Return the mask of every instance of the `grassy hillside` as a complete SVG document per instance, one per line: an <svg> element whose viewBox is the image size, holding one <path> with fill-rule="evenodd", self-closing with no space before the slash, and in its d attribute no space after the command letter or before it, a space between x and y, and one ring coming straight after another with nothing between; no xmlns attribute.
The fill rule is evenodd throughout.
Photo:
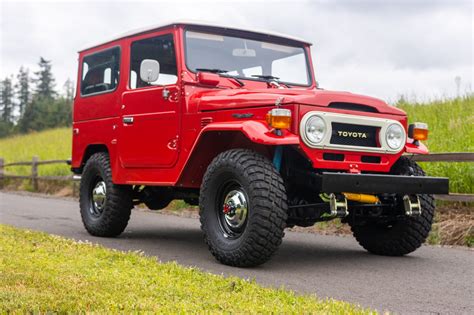
<svg viewBox="0 0 474 315"><path fill-rule="evenodd" d="M298 295L291 291L261 287L253 281L244 280L236 277L225 277L202 272L194 268L186 268L174 263L160 263L153 257L147 257L136 252L125 253L82 242L75 242L43 233L17 229L6 225L0 225L0 308L2 313L132 313L142 312L171 314L191 313L263 313L302 314L316 313L321 314L372 314L376 313L344 302L332 300L321 300L309 295Z"/></svg>
<svg viewBox="0 0 474 315"><path fill-rule="evenodd" d="M424 122L428 123L430 132L429 139L426 143L431 152L474 152L474 96L445 101L437 101L427 104L416 104L400 103L396 105L406 111L410 122ZM429 175L438 176L445 176L450 178L450 188L452 192L457 192L474 193L474 167L472 163L422 163L425 170Z"/></svg>
<svg viewBox="0 0 474 315"><path fill-rule="evenodd" d="M454 100L438 101L427 104L416 104L400 103L396 105L408 112L409 122L419 121L428 123L430 130L429 140L426 142L431 152L459 152L474 151L474 97L465 97ZM68 159L71 155L71 131L65 127L21 136L17 136L0 140L0 157L4 157L7 162L26 160L31 160L33 155L38 155L42 159ZM472 163L424 163L423 168L432 176L448 176L451 180L451 191L456 192L474 193L474 168ZM52 165L40 167L40 175L61 175L68 174L69 170L67 166ZM8 171L23 174L29 173L29 167L16 167L8 169Z"/></svg>
<svg viewBox="0 0 474 315"><path fill-rule="evenodd" d="M7 138L0 139L0 157L4 158L6 163L17 161L30 161L34 155L39 156L40 160L57 159L67 159L71 157L71 145L72 131L68 128L60 128L37 132L24 135L19 135ZM70 168L66 165L44 165L39 167L39 175L66 175L70 174ZM23 175L31 174L31 168L28 166L16 166L7 168L7 172Z"/></svg>

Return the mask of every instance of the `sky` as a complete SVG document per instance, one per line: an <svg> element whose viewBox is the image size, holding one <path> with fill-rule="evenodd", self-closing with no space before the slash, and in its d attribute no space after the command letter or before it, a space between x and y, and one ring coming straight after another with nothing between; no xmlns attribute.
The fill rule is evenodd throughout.
<svg viewBox="0 0 474 315"><path fill-rule="evenodd" d="M35 72L40 56L52 61L57 90L61 91L63 84L68 77L74 80L77 72L77 51L88 44L102 41L124 32L165 21L191 19L250 29L268 30L303 38L313 43L312 56L316 78L322 88L330 90L340 90L369 95L394 103L402 94L409 99L426 100L457 96L456 77L460 77L460 94L472 93L473 83L474 23L473 19L474 7L472 0L401 0L377 1L373 0L315 1L177 1L86 1L18 1L0 0L0 78L17 73L21 65Z"/></svg>

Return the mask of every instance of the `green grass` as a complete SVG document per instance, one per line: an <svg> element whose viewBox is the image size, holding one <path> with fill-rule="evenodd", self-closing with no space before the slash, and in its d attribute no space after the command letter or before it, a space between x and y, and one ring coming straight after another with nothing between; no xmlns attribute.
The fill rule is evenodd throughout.
<svg viewBox="0 0 474 315"><path fill-rule="evenodd" d="M72 132L70 128L58 128L49 130L22 135L18 135L11 137L0 139L0 157L5 158L5 163L9 163L19 161L31 161L33 156L38 156L40 160L67 159L71 158L71 146ZM52 175L71 175L69 166L65 164L54 164L52 165L41 165L39 168L39 176ZM6 171L13 174L24 175L31 175L31 166L13 166L7 168Z"/></svg>
<svg viewBox="0 0 474 315"><path fill-rule="evenodd" d="M126 313L144 311L167 313L283 313L368 314L372 312L347 303L333 300L321 300L309 295L298 295L289 290L265 288L252 281L243 280L236 277L225 277L202 272L194 268L186 268L174 263L160 263L154 258L135 252L124 253L88 243L76 242L43 233L17 229L6 225L0 225L0 313L92 312L105 313Z"/></svg>
<svg viewBox="0 0 474 315"><path fill-rule="evenodd" d="M474 152L474 96L469 97L464 97L453 100L435 101L428 104L414 104L400 103L396 105L406 111L410 122L420 121L428 123L429 127L429 138L425 143L431 152ZM429 175L436 176L445 176L450 178L450 192L474 193L474 168L473 163L430 163L422 163L422 167Z"/></svg>
<svg viewBox="0 0 474 315"><path fill-rule="evenodd" d="M470 247L474 247L474 236L467 236L466 239L466 246Z"/></svg>

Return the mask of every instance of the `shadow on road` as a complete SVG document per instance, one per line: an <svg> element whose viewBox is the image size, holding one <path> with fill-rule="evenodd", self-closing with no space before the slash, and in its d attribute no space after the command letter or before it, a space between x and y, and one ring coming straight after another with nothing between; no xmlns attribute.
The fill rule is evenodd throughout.
<svg viewBox="0 0 474 315"><path fill-rule="evenodd" d="M328 267L353 268L358 266L371 265L375 263L379 264L385 261L396 261L401 264L411 263L423 258L415 256L391 257L376 256L368 253L363 249L355 249L350 244L355 241L349 237L331 237L325 236L319 240L312 235L291 232L286 235L280 248L272 259L263 266L251 268L255 270L261 268L288 272L288 267L304 270L310 268L316 271ZM158 256L162 261L177 260L191 265L210 264L219 264L210 254L204 241L203 236L199 228L194 226L178 227L166 227L162 226L151 227L130 228L117 239L109 239L119 248L127 248L131 250L142 250L149 254ZM94 238L97 242L104 243L104 238ZM190 260L189 253L193 253Z"/></svg>

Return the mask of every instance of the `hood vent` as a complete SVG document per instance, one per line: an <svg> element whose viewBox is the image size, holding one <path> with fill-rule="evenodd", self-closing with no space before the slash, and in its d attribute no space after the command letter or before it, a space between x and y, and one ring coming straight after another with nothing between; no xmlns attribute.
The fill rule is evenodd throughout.
<svg viewBox="0 0 474 315"><path fill-rule="evenodd" d="M376 113L379 111L375 108L367 105L358 104L354 103L336 102L335 102L328 104L328 107L333 108L363 112L371 112Z"/></svg>

